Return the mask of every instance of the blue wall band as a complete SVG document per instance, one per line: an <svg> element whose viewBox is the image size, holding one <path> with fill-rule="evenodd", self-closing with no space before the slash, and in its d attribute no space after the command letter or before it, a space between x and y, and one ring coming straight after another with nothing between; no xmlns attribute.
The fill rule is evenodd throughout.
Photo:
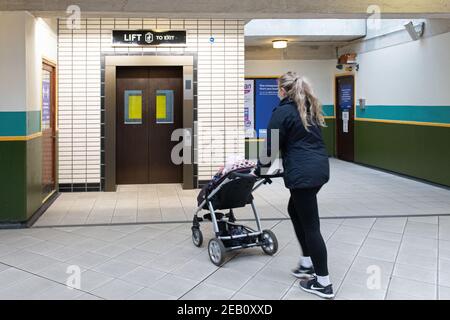
<svg viewBox="0 0 450 320"><path fill-rule="evenodd" d="M15 136L25 136L34 134L41 131L41 122L40 111L20 111L16 112L0 112L0 136L14 137Z"/></svg>
<svg viewBox="0 0 450 320"><path fill-rule="evenodd" d="M357 118L368 119L387 120L408 121L434 123L450 123L450 106L410 106L376 105L368 105L363 111L357 105L356 114Z"/></svg>
<svg viewBox="0 0 450 320"><path fill-rule="evenodd" d="M334 105L324 105L322 106L324 114L324 115L328 117L333 116L334 116Z"/></svg>

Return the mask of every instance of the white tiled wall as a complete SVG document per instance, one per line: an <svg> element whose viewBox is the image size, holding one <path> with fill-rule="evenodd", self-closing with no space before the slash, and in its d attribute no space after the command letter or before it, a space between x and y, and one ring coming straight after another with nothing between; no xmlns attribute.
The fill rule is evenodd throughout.
<svg viewBox="0 0 450 320"><path fill-rule="evenodd" d="M240 20L231 20L135 19L105 19L82 19L80 29L67 28L65 20L59 20L58 42L59 84L59 181L64 184L85 183L99 183L101 179L101 124L101 64L100 59L101 53L128 53L132 54L152 52L197 53L198 59L198 141L198 180L207 180L225 160L228 154L244 154L243 115L244 50L244 22ZM111 47L111 30L116 29L143 29L177 30L187 30L187 46L182 48L152 47L125 48ZM215 39L214 43L209 42L211 37Z"/></svg>

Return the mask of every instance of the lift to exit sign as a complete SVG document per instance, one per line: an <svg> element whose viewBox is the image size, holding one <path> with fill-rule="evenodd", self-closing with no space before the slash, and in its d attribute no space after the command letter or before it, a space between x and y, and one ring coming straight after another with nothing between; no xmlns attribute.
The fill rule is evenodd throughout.
<svg viewBox="0 0 450 320"><path fill-rule="evenodd" d="M112 38L113 46L182 46L186 45L186 31L178 30L163 31L145 30L112 30Z"/></svg>

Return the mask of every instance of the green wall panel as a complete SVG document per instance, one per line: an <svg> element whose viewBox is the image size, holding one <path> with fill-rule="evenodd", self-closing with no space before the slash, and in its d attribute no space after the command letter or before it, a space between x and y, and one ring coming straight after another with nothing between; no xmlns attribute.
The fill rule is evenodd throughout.
<svg viewBox="0 0 450 320"><path fill-rule="evenodd" d="M14 222L26 220L26 209L27 205L26 198L26 141L0 141L0 222Z"/></svg>
<svg viewBox="0 0 450 320"><path fill-rule="evenodd" d="M42 204L43 197L42 192L42 138L37 138L28 141L26 147L26 157L27 167L26 172L27 180L26 178L27 198L27 219L31 217L33 213L34 213L39 209Z"/></svg>
<svg viewBox="0 0 450 320"><path fill-rule="evenodd" d="M450 128L446 127L422 126L418 125L355 121L355 162L369 165L392 171L444 185L450 186L450 149L449 145L450 137Z"/></svg>
<svg viewBox="0 0 450 320"><path fill-rule="evenodd" d="M14 223L27 221L40 207L43 199L42 190L42 163L41 138L40 137L27 141L0 141L0 223Z"/></svg>
<svg viewBox="0 0 450 320"><path fill-rule="evenodd" d="M335 119L326 119L326 123L327 127L322 128L322 131L323 139L326 145L327 151L329 156L334 156L335 154Z"/></svg>

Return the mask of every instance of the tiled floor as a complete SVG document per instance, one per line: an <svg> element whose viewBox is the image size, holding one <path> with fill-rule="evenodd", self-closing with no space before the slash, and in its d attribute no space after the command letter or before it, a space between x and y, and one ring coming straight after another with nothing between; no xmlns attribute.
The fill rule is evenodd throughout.
<svg viewBox="0 0 450 320"><path fill-rule="evenodd" d="M439 215L450 214L450 190L437 187L331 158L331 178L329 183L324 186L319 195L320 217L370 217L420 215ZM34 226L47 226L152 222L172 222L191 221L196 202L198 190L182 190L180 185L135 185L131 186L119 186L118 192L112 193L99 192L93 193L63 193ZM262 187L255 192L256 204L262 218L275 219L287 218L286 210L289 193L285 188L281 179L276 179L272 185ZM250 206L237 210L237 216L243 219L252 218Z"/></svg>
<svg viewBox="0 0 450 320"><path fill-rule="evenodd" d="M289 274L289 270L296 264L299 254L299 249L290 220L264 221L265 228L271 228L278 237L280 250L274 257L265 256L259 248L249 249L231 254L223 267L217 268L210 262L205 248L195 248L191 241L190 224L178 223L40 228L13 230L0 230L0 299L317 299L298 288L298 281ZM330 272L338 299L450 299L450 216L434 217L335 219L322 220L322 232L327 242ZM69 266L77 266L81 272L81 289L69 289L66 284L72 274L67 273ZM211 234L211 224L204 223L202 227L206 243Z"/></svg>

